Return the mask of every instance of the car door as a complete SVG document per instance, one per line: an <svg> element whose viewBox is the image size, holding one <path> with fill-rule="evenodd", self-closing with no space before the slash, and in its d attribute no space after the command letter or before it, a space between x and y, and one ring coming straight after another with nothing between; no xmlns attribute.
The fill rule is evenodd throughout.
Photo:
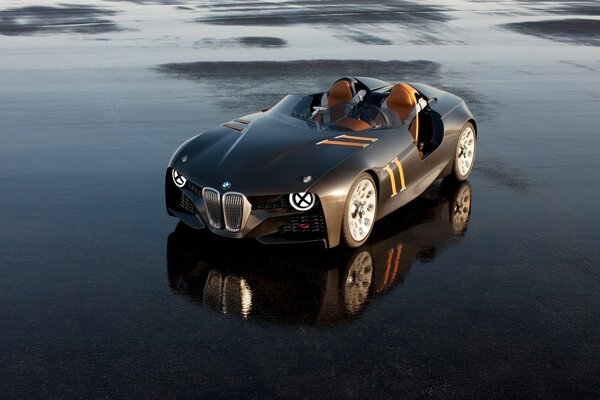
<svg viewBox="0 0 600 400"><path fill-rule="evenodd" d="M390 160L383 165L379 174L380 186L379 190L380 194L378 219L394 211L420 195L435 181L445 166L441 152L433 151L427 158L422 158L410 132L404 127L399 127L389 134L394 135L388 142L386 156Z"/></svg>

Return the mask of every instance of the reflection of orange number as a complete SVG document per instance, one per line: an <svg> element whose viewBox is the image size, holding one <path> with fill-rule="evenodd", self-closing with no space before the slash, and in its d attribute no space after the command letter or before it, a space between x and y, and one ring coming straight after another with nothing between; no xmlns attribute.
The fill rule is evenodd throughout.
<svg viewBox="0 0 600 400"><path fill-rule="evenodd" d="M397 166L399 174L401 187L400 192L406 189L405 179L404 175L403 168L400 161L396 157L383 169L389 174L390 178L392 193L391 197L395 196L398 193L396 187L396 182L395 177L393 171L390 167L390 164L393 163Z"/></svg>
<svg viewBox="0 0 600 400"><path fill-rule="evenodd" d="M394 248L388 251L388 258L386 266L386 270L384 280L379 289L380 292L392 286L396 279L397 275L399 269L400 259L402 252L403 244L401 243ZM394 269L392 273L392 265Z"/></svg>

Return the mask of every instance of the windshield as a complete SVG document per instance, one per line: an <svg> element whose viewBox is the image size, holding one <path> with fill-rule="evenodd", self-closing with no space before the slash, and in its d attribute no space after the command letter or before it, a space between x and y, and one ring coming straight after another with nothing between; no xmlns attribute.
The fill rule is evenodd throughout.
<svg viewBox="0 0 600 400"><path fill-rule="evenodd" d="M319 129L324 130L357 131L362 131L376 129L382 129L402 125L396 113L391 112L378 106L366 104L362 102L340 102L329 108L319 106L320 94L306 96L296 95L288 95L268 111L274 113L305 121Z"/></svg>

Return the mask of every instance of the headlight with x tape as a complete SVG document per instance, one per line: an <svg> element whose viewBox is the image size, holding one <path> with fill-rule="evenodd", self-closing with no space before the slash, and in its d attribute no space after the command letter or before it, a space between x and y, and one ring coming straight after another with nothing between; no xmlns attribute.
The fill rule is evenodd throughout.
<svg viewBox="0 0 600 400"><path fill-rule="evenodd" d="M306 211L311 209L315 205L316 201L316 197L313 193L307 192L301 192L299 193L293 193L289 195L289 201L293 208L299 211Z"/></svg>

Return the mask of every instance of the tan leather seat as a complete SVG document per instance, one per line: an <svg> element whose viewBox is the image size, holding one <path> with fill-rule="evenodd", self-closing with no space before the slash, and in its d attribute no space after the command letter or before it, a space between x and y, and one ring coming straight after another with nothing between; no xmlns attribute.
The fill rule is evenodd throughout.
<svg viewBox="0 0 600 400"><path fill-rule="evenodd" d="M400 83L393 86L386 101L388 109L396 112L404 122L417 104L417 96L418 92L410 86L404 83ZM419 118L417 114L409 127L409 131L413 137L416 144L418 144L419 124Z"/></svg>
<svg viewBox="0 0 600 400"><path fill-rule="evenodd" d="M337 109L333 108L338 104L351 102L354 96L350 83L346 80L339 80L332 85L330 89L327 93L327 108L332 109L330 116L331 122L338 120L340 118L344 117L345 111L343 107Z"/></svg>
<svg viewBox="0 0 600 400"><path fill-rule="evenodd" d="M335 125L339 127L343 127L348 129L352 131L362 131L367 130L372 128L370 124L366 122L356 119L347 117L343 117L336 121Z"/></svg>
<svg viewBox="0 0 600 400"><path fill-rule="evenodd" d="M328 93L327 101L330 108L334 107L337 104L343 102L351 102L354 96L349 82L345 80L339 80L332 85Z"/></svg>

